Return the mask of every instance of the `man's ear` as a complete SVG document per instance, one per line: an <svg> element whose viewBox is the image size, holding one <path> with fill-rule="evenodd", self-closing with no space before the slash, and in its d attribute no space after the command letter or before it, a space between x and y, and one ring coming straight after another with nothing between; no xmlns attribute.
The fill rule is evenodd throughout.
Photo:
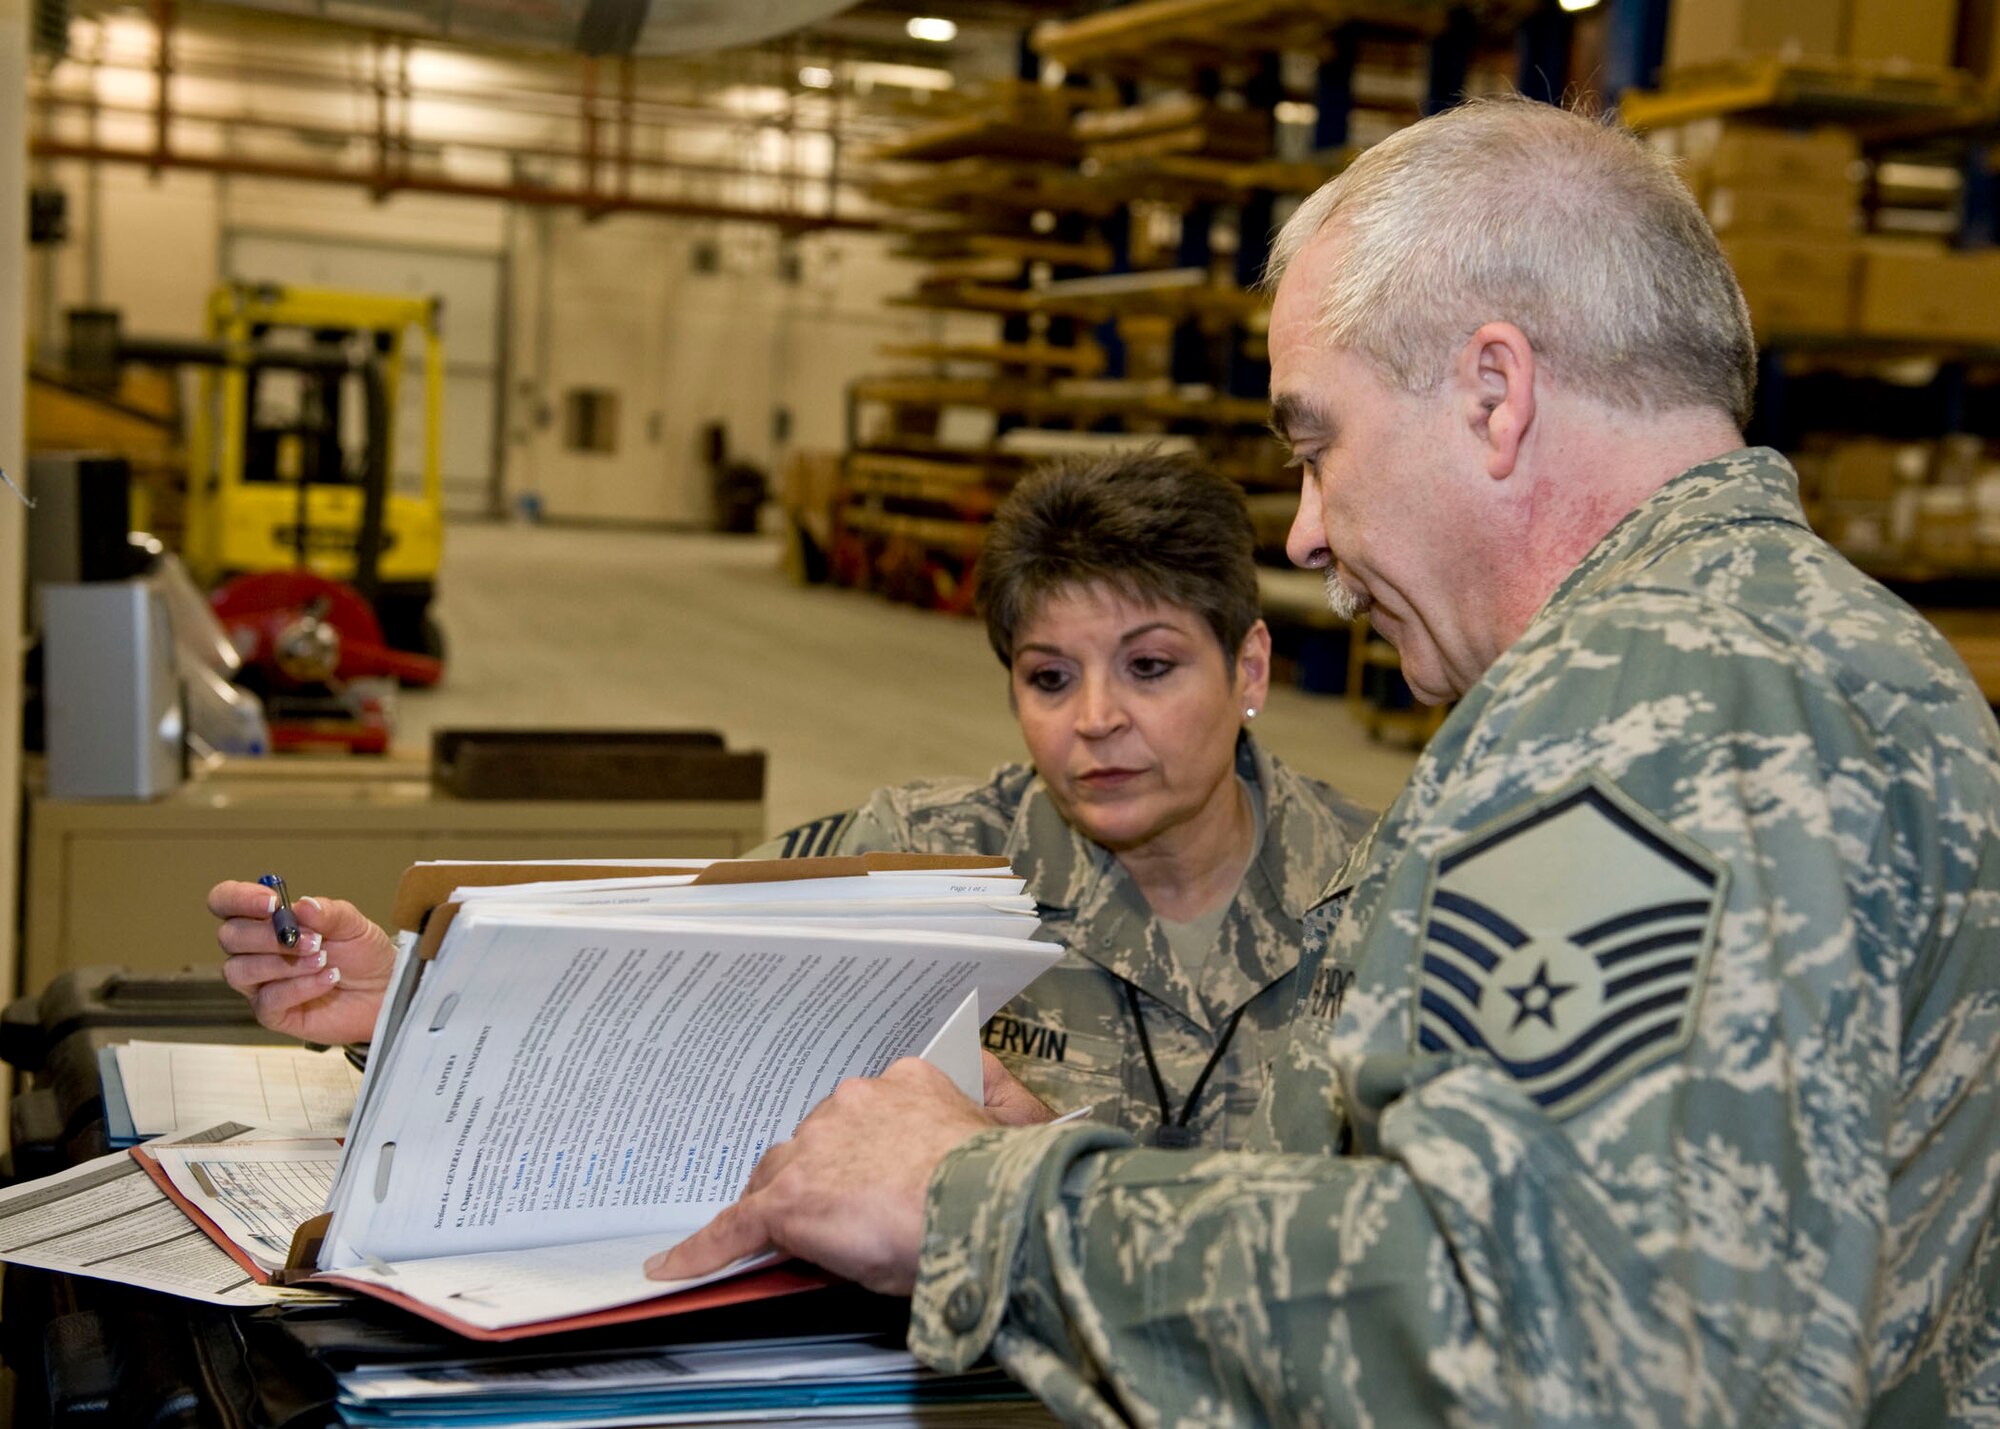
<svg viewBox="0 0 2000 1429"><path fill-rule="evenodd" d="M1462 347L1457 364L1459 384L1470 400L1468 416L1475 437L1483 447L1487 474L1498 481L1513 474L1536 415L1536 355L1524 332L1512 323L1493 322L1481 326Z"/></svg>

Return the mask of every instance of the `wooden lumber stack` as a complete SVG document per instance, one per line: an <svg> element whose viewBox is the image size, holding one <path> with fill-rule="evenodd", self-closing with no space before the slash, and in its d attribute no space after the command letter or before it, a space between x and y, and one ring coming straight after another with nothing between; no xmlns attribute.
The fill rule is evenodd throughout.
<svg viewBox="0 0 2000 1429"><path fill-rule="evenodd" d="M1225 107L1193 94L1175 93L1125 109L1084 111L1072 122L1076 141L1085 155L1104 163L1169 155L1189 155L1225 161L1257 161L1270 153L1272 116L1240 107Z"/></svg>

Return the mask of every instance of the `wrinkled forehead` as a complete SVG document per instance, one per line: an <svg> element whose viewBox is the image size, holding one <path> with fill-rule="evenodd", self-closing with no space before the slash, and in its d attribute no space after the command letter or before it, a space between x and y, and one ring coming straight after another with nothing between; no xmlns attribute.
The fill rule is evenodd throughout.
<svg viewBox="0 0 2000 1429"><path fill-rule="evenodd" d="M1310 240L1285 269L1274 292L1267 333L1275 396L1291 370L1328 349L1328 307L1333 284L1337 281L1341 244L1324 228Z"/></svg>

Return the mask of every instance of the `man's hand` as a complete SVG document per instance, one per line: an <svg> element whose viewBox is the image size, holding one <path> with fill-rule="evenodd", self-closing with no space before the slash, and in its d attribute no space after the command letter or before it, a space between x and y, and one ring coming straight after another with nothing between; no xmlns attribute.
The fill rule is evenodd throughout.
<svg viewBox="0 0 2000 1429"><path fill-rule="evenodd" d="M282 949L270 920L277 895L257 882L222 882L208 892L208 910L223 921L216 937L227 958L223 966L224 980L251 1000L257 1020L265 1027L310 1041L331 1044L359 1043L370 1038L393 965L394 947L387 934L347 901L302 897L292 904L302 933L295 949Z"/></svg>
<svg viewBox="0 0 2000 1429"><path fill-rule="evenodd" d="M983 1097L986 1112L998 1123L1010 1126L1036 1125L1055 1120L1056 1113L1013 1076L1003 1063L991 1053L982 1051Z"/></svg>
<svg viewBox="0 0 2000 1429"><path fill-rule="evenodd" d="M648 1277L677 1280L709 1273L741 1257L771 1247L804 1258L881 1293L908 1294L913 1286L920 1251L925 1197L931 1176L946 1154L965 1139L997 1122L964 1097L941 1071L920 1060L908 1057L892 1064L881 1077L846 1080L801 1122L792 1140L771 1147L756 1166L741 1198L688 1240L646 1262Z"/></svg>

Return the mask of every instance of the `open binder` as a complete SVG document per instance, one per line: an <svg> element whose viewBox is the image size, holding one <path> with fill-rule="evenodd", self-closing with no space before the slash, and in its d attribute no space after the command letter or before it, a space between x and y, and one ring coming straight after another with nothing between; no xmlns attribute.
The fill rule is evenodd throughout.
<svg viewBox="0 0 2000 1429"><path fill-rule="evenodd" d="M924 1054L976 1099L980 1092L978 1025L1062 954L1059 946L1034 941L1035 910L1004 861L980 857L874 854L848 858L668 864L421 864L405 874L394 908L402 937L348 1139L335 1153L227 1146L172 1153L173 1171L140 1147L133 1154L197 1222L259 1279L344 1287L391 1301L472 1338L501 1339L676 1313L825 1285L822 1273L758 1256L696 1284L646 1282L641 1265L734 1200L755 1161L844 1076L875 1073L895 1057ZM314 1160L337 1155L326 1211L298 1225L283 1269L261 1265L189 1193L229 1157Z"/></svg>

